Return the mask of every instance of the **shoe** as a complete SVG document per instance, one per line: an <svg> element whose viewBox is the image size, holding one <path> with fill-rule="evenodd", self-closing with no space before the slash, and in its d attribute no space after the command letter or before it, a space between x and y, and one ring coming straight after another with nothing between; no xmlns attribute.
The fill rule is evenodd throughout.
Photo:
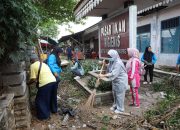
<svg viewBox="0 0 180 130"><path fill-rule="evenodd" d="M136 106L135 104L134 108L140 108L140 106Z"/></svg>
<svg viewBox="0 0 180 130"><path fill-rule="evenodd" d="M111 111L115 111L116 109L117 108L112 106L110 109Z"/></svg>
<svg viewBox="0 0 180 130"><path fill-rule="evenodd" d="M153 82L149 82L150 86L152 83Z"/></svg>
<svg viewBox="0 0 180 130"><path fill-rule="evenodd" d="M114 112L114 113L119 114L124 112L122 111L120 111L116 109Z"/></svg>
<svg viewBox="0 0 180 130"><path fill-rule="evenodd" d="M144 81L143 84L146 85L147 83L147 81Z"/></svg>
<svg viewBox="0 0 180 130"><path fill-rule="evenodd" d="M73 78L76 79L76 80L81 78L78 76L77 76Z"/></svg>
<svg viewBox="0 0 180 130"><path fill-rule="evenodd" d="M132 106L136 106L133 104L129 104L129 106L134 107Z"/></svg>

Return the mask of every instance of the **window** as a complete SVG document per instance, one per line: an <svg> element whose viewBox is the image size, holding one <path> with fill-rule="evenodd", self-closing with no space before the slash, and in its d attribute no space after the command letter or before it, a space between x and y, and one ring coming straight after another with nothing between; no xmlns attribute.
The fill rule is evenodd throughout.
<svg viewBox="0 0 180 130"><path fill-rule="evenodd" d="M180 51L180 17L175 17L177 18L173 18L168 20L162 21L161 26L161 52L164 53L179 53Z"/></svg>
<svg viewBox="0 0 180 130"><path fill-rule="evenodd" d="M140 52L144 52L146 47L150 45L150 38L151 36L150 31L151 27L149 23L148 25L142 26L137 28L137 48Z"/></svg>

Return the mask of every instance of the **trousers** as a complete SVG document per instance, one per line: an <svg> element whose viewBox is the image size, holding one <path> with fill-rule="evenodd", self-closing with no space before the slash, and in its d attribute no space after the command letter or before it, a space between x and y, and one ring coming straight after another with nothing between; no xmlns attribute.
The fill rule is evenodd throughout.
<svg viewBox="0 0 180 130"><path fill-rule="evenodd" d="M36 97L35 102L37 113L37 118L41 120L46 119L48 119L50 116L50 112L55 113L57 112L57 83L55 82L51 82L53 83L50 83L46 85L39 88L38 87L38 91Z"/></svg>
<svg viewBox="0 0 180 130"><path fill-rule="evenodd" d="M149 72L150 82L153 82L153 73L154 65L147 65L145 68L146 72L144 76L144 81L147 81L147 76Z"/></svg>
<svg viewBox="0 0 180 130"><path fill-rule="evenodd" d="M117 110L121 111L122 113L124 110L124 106L125 92L127 90L125 90L121 92L113 91L113 93L114 101L113 106L115 106Z"/></svg>
<svg viewBox="0 0 180 130"><path fill-rule="evenodd" d="M80 72L76 69L75 70L71 70L72 73L77 76L82 76Z"/></svg>
<svg viewBox="0 0 180 130"><path fill-rule="evenodd" d="M130 86L130 90L132 94L132 97L133 105L138 106L140 106L140 102L139 98L138 87L136 85L136 81L134 78L131 82Z"/></svg>

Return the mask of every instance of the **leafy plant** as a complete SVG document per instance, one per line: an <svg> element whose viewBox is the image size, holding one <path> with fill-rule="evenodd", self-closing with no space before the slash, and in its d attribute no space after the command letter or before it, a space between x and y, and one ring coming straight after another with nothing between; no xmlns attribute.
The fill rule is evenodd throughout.
<svg viewBox="0 0 180 130"><path fill-rule="evenodd" d="M86 76L90 70L91 71L94 69L100 69L99 65L98 64L98 60L91 60L87 59L81 62L81 63L84 69L85 73Z"/></svg>
<svg viewBox="0 0 180 130"><path fill-rule="evenodd" d="M100 81L100 85L99 85L97 89L96 87L97 90L103 92L107 91L111 91L112 90L112 86L111 82ZM88 82L87 86L91 89L94 89L95 87L95 85L97 78L93 77L91 77Z"/></svg>
<svg viewBox="0 0 180 130"><path fill-rule="evenodd" d="M27 45L33 45L36 37L36 26L40 20L40 16L37 12L37 8L34 8L36 7L32 5L35 4L30 0L17 1L7 0L2 0L0 6L0 47L0 57L1 63L4 62L18 62L18 61L23 59L26 54L25 50Z"/></svg>
<svg viewBox="0 0 180 130"><path fill-rule="evenodd" d="M102 127L101 130L107 130L107 128L106 127Z"/></svg>
<svg viewBox="0 0 180 130"><path fill-rule="evenodd" d="M0 57L1 63L14 62L18 62L22 60L26 57L26 49L27 45L35 45L36 42L37 44L37 38L39 37L37 33L38 28L43 31L43 35L53 36L56 35L57 31L53 31L53 33L46 33L51 31L57 29L56 24L59 24L64 22L75 21L75 18L73 13L73 9L75 6L77 2L76 0L25 0L21 1L17 0L1 0L0 7ZM49 29L44 29L47 28Z"/></svg>
<svg viewBox="0 0 180 130"><path fill-rule="evenodd" d="M104 115L101 120L102 120L103 123L107 125L110 121L111 119L111 117L106 115Z"/></svg>

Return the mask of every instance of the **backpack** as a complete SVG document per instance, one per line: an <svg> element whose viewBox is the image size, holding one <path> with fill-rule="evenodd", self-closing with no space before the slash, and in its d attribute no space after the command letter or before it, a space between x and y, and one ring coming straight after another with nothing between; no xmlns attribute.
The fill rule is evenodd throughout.
<svg viewBox="0 0 180 130"><path fill-rule="evenodd" d="M140 64L139 67L139 74L142 76L144 76L146 72L144 64L143 65L140 61L139 63Z"/></svg>

